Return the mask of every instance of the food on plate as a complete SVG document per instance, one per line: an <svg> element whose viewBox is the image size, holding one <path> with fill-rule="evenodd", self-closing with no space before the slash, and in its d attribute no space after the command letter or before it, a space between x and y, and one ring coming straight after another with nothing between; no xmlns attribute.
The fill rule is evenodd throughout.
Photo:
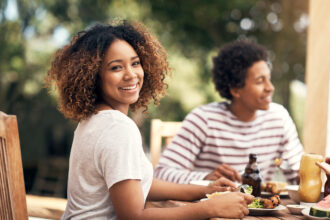
<svg viewBox="0 0 330 220"><path fill-rule="evenodd" d="M269 181L265 183L262 183L261 187L263 192L268 192L274 194L280 194L282 192L288 191L287 190L286 188L287 184L286 182L276 181Z"/></svg>
<svg viewBox="0 0 330 220"><path fill-rule="evenodd" d="M251 196L253 189L253 187L247 184L243 184L243 185L238 186L239 191L243 193L250 194Z"/></svg>
<svg viewBox="0 0 330 220"><path fill-rule="evenodd" d="M283 159L281 158L276 158L275 160L275 164L277 167L281 167L280 166L282 163Z"/></svg>
<svg viewBox="0 0 330 220"><path fill-rule="evenodd" d="M250 194L252 193L252 186L245 184L239 186L235 189L238 191L239 191L243 193ZM210 194L206 194L206 197L209 199L213 198L217 196L223 195L223 194L231 192L232 191L226 191L222 192L215 192Z"/></svg>
<svg viewBox="0 0 330 220"><path fill-rule="evenodd" d="M245 184L241 185L239 185L236 189L236 191L239 191L243 193L250 194L251 194L253 190L252 187L252 186ZM213 198L217 196L223 195L223 194L231 192L232 191L226 191L222 192L215 192L210 194L206 194L206 196L208 199Z"/></svg>
<svg viewBox="0 0 330 220"><path fill-rule="evenodd" d="M326 217L330 218L330 195L328 195L315 205L310 208L310 212L308 213L312 216L321 217Z"/></svg>
<svg viewBox="0 0 330 220"><path fill-rule="evenodd" d="M321 171L319 167L314 163L318 162L322 162L323 160L323 156L321 155L304 153L301 159L299 172L300 180L298 192L299 198L301 202L307 202L311 203L313 202L317 202L320 196L321 192L322 185L321 176Z"/></svg>
<svg viewBox="0 0 330 220"><path fill-rule="evenodd" d="M247 206L250 208L264 208L264 201L261 199L263 198L257 197L253 200L254 201Z"/></svg>
<svg viewBox="0 0 330 220"><path fill-rule="evenodd" d="M229 193L231 191L226 191L222 192L215 192L210 194L206 194L206 197L209 199L222 195L226 193Z"/></svg>
<svg viewBox="0 0 330 220"><path fill-rule="evenodd" d="M247 206L250 208L263 208L272 209L277 207L280 203L280 197L277 195L275 195L269 198L264 198L256 197L252 203Z"/></svg>

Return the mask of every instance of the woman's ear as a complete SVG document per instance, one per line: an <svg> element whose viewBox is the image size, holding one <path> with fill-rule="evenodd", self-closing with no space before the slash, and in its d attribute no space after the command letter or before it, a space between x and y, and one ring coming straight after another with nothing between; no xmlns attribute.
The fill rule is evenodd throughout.
<svg viewBox="0 0 330 220"><path fill-rule="evenodd" d="M240 97L240 95L239 88L230 88L230 92L234 99L235 98L236 99Z"/></svg>

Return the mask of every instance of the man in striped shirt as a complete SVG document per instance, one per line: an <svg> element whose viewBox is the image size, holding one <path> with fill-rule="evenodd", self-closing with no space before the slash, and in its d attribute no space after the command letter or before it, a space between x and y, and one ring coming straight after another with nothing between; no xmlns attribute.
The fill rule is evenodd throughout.
<svg viewBox="0 0 330 220"><path fill-rule="evenodd" d="M263 46L244 40L232 42L222 48L217 56L213 58L213 80L217 90L229 102L212 103L195 108L192 112L187 115L183 122L182 127L169 146L165 149L155 170L155 177L169 181L180 183L188 183L192 180L206 179L211 180L224 176L234 181L240 181L245 167L248 162L250 153L256 153L258 166L263 181L268 181L272 179L276 169L276 158L282 159L283 163L287 165L284 171L287 181L292 183L297 177L303 148L298 138L296 128L287 110L283 106L271 102L274 88L271 82L271 73L268 63L268 54Z"/></svg>

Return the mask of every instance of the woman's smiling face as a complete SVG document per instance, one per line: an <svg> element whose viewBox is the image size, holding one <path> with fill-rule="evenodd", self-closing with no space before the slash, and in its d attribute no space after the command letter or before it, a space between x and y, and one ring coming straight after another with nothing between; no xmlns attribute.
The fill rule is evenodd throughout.
<svg viewBox="0 0 330 220"><path fill-rule="evenodd" d="M110 45L105 54L100 75L101 82L100 82L102 97L104 104L109 105L113 109L119 110L127 114L129 107L129 105L134 103L138 100L141 87L142 89L144 73L139 57L133 47L128 43L126 41L117 39Z"/></svg>

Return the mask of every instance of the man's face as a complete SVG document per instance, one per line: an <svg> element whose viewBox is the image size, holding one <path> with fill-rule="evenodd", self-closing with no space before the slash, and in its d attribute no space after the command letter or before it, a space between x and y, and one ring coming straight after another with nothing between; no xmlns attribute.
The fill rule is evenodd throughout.
<svg viewBox="0 0 330 220"><path fill-rule="evenodd" d="M263 110L267 110L269 107L269 105L272 101L272 96L274 91L274 87L271 81L271 73L269 67L265 61L257 61L248 69L245 81L244 87L242 88L235 89L235 95L233 95L233 100L244 108L250 111Z"/></svg>

